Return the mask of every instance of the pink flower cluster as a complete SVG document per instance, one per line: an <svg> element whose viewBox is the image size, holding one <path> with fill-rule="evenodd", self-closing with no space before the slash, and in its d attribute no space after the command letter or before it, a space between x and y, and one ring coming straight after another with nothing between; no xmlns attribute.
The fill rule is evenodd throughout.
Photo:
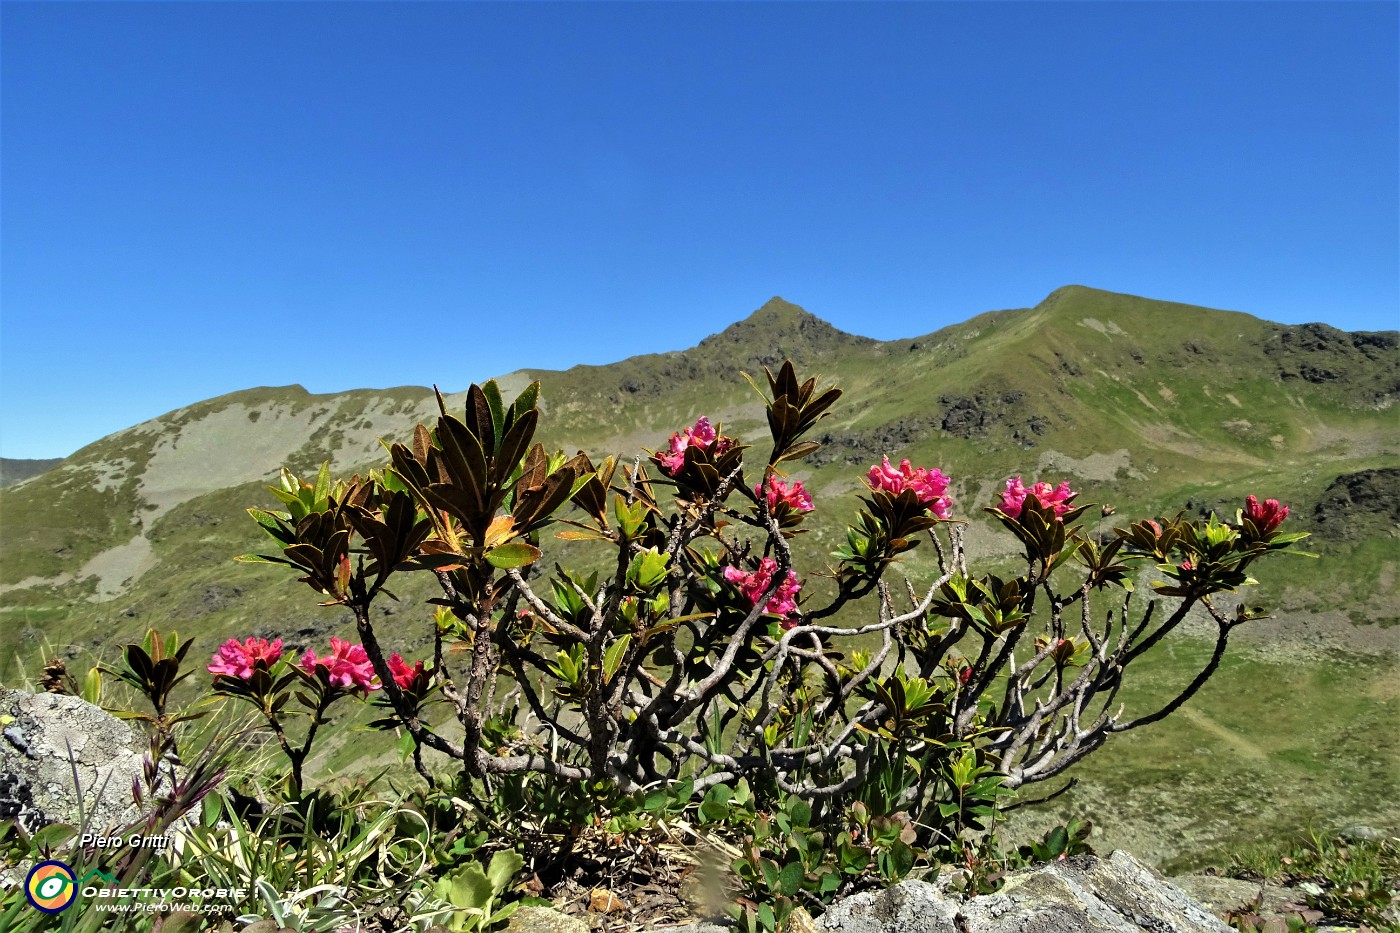
<svg viewBox="0 0 1400 933"><path fill-rule="evenodd" d="M262 660L269 667L281 657L282 640L279 638L270 643L264 639L250 637L241 643L236 639L230 639L220 647L207 668L211 674L249 680L253 677L255 663Z"/></svg>
<svg viewBox="0 0 1400 933"><path fill-rule="evenodd" d="M367 692L380 689L380 685L376 683L373 668L362 645L355 645L333 636L330 640L332 654L319 658L308 648L301 660L301 666L307 673L315 675L317 666L327 668L329 682L333 685L348 689L361 689Z"/></svg>
<svg viewBox="0 0 1400 933"><path fill-rule="evenodd" d="M946 494L950 481L939 469L913 468L907 458L901 461L898 470L891 465L888 456L884 456L880 465L872 466L866 478L871 490L884 490L896 496L907 489L913 490L920 502L924 503L935 516L941 519L949 519L952 499Z"/></svg>
<svg viewBox="0 0 1400 933"><path fill-rule="evenodd" d="M389 659L388 663L395 682L400 688L406 690L410 689L421 676L426 678L425 662L421 660L411 667L398 653L393 653Z"/></svg>
<svg viewBox="0 0 1400 933"><path fill-rule="evenodd" d="M691 446L709 450L717 456L727 452L733 445L733 440L727 436L718 435L707 417L700 416L693 427L686 428L681 432L672 434L669 440L669 451L656 453L655 459L663 471L669 476L675 476L683 468L685 451Z"/></svg>
<svg viewBox="0 0 1400 933"><path fill-rule="evenodd" d="M775 477L770 477L766 484L762 483L755 486L755 494L761 497L766 496L769 512L776 512L780 503L786 504L789 509L796 512L809 512L814 510L811 496L804 488L801 481L795 481L790 488L787 484Z"/></svg>
<svg viewBox="0 0 1400 933"><path fill-rule="evenodd" d="M769 587L777 568L777 561L770 557L764 557L758 569L752 572L745 572L733 566L726 567L723 572L726 580L737 585L751 606L756 604L758 600ZM796 612L797 607L795 598L802 585L794 571L789 570L786 578L778 587L774 595L769 598L765 608L766 612L786 617ZM784 627L797 624L795 620L790 620L791 624Z"/></svg>
<svg viewBox="0 0 1400 933"><path fill-rule="evenodd" d="M1261 533L1267 534L1277 529L1289 513L1289 507L1281 504L1277 499L1268 499L1261 505L1255 496L1249 494L1246 498L1244 515L1249 518Z"/></svg>
<svg viewBox="0 0 1400 933"><path fill-rule="evenodd" d="M1027 496L1034 496L1042 507L1053 510L1057 518L1061 518L1072 509L1071 500L1079 494L1071 489L1068 482L1062 482L1058 487L1052 488L1048 483L1038 482L1028 489L1023 485L1022 478L1020 474L1006 483L1006 490L1000 494L1002 501L999 507L1002 512L1012 518L1019 518Z"/></svg>

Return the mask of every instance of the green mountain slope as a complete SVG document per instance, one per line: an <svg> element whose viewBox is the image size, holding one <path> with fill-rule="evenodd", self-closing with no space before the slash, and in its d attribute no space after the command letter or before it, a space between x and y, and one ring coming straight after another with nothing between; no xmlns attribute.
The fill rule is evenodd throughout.
<svg viewBox="0 0 1400 933"><path fill-rule="evenodd" d="M955 513L974 520L969 543L992 563L1009 561L1014 541L980 518L1008 476L1071 481L1086 502L1111 503L1122 514L1237 508L1247 493L1283 499L1323 559L1262 568L1260 598L1282 617L1253 627L1250 637L1264 654L1224 683L1213 710L1203 694L1199 711L1214 723L1263 694L1252 683L1269 664L1317 665L1324 651L1344 650L1351 684L1375 695L1359 705L1319 688L1319 704L1352 723L1397 715L1394 654L1400 647L1400 408L1400 334L1345 333L1323 325L1285 326L1242 315L1070 286L1056 291L1034 308L987 313L924 336L884 342L845 333L779 298L695 347L559 372L525 370L499 379L508 398L534 378L543 380L541 438L547 445L631 457L704 414L756 445L766 438L761 406L741 376L788 358L846 390L837 410L817 428L825 448L793 469L819 501L819 520L795 542L800 566L819 567L841 537L864 472L884 454L942 468L954 481ZM262 566L234 564L230 557L263 547L263 537L242 509L274 504L264 487L283 463L305 473L328 457L340 475L383 463L379 439L402 440L437 411L430 389L406 388L312 395L296 386L252 389L191 405L91 444L46 473L0 492L0 680L50 649L106 651L154 625L196 635L207 650L233 634L282 635L294 649L321 642L344 621L336 610L318 609L301 586ZM1200 740L1220 755L1243 754L1218 731L1185 720L1163 724L1157 742ZM1302 747L1282 733L1247 746L1308 759L1303 773L1340 752L1321 739ZM381 611L403 613L406 634L425 628L413 597L429 594L422 579ZM1361 787L1395 761L1396 744L1379 748L1351 777ZM902 568L917 582L929 574L929 558L915 550ZM1138 742L1141 754L1158 754L1158 744ZM1357 808L1352 798L1328 806ZM1261 778L1259 795L1275 787Z"/></svg>

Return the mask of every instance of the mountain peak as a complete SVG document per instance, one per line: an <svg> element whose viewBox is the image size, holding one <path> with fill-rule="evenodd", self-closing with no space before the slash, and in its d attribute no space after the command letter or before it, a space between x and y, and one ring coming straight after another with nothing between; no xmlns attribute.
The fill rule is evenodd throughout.
<svg viewBox="0 0 1400 933"><path fill-rule="evenodd" d="M721 352L725 358L752 367L760 365L774 365L789 357L798 363L808 362L844 347L867 345L875 341L846 333L802 308L776 295L744 319L701 341L698 347Z"/></svg>
<svg viewBox="0 0 1400 933"><path fill-rule="evenodd" d="M1166 313L1179 313L1218 315L1228 315L1241 313L1096 288L1077 284L1070 284L1055 289L1036 306L1036 310L1061 310L1073 313L1091 313L1111 310L1119 312L1127 310L1159 314Z"/></svg>
<svg viewBox="0 0 1400 933"><path fill-rule="evenodd" d="M789 302L780 296L775 295L762 305L758 310L753 313L757 314L767 312L777 312L791 309L804 314L809 314L798 305Z"/></svg>
<svg viewBox="0 0 1400 933"><path fill-rule="evenodd" d="M831 326L800 306L790 302L779 296L774 296L747 317L730 327L736 327L751 322L765 327L784 326L797 326L802 322L812 321L825 326Z"/></svg>
<svg viewBox="0 0 1400 933"><path fill-rule="evenodd" d="M1066 300L1079 300L1105 298L1139 298L1139 297L1078 284L1068 284L1055 289L1046 296L1036 307L1042 307L1057 304Z"/></svg>

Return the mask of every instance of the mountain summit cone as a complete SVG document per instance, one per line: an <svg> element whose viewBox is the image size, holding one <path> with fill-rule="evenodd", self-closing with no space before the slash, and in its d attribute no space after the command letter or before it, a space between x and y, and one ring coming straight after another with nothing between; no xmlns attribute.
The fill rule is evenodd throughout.
<svg viewBox="0 0 1400 933"><path fill-rule="evenodd" d="M844 332L797 305L775 296L746 318L731 325L720 333L703 339L696 350L731 361L736 369L755 369L760 366L775 367L789 357L797 364L808 363L833 352L873 345L875 340Z"/></svg>

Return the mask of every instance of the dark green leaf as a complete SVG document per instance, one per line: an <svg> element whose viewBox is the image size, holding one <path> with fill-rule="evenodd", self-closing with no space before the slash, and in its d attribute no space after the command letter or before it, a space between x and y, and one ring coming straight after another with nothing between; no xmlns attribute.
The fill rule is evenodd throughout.
<svg viewBox="0 0 1400 933"><path fill-rule="evenodd" d="M800 862L792 862L785 865L778 874L777 883L774 889L780 894L790 897L796 895L801 888L805 870Z"/></svg>
<svg viewBox="0 0 1400 933"><path fill-rule="evenodd" d="M820 449L822 444L812 441L803 441L791 445L781 452L774 462L778 462L801 459Z"/></svg>
<svg viewBox="0 0 1400 933"><path fill-rule="evenodd" d="M505 407L498 387L494 379L487 381L482 388L483 394L487 401L490 415L491 433L491 452L494 456L500 448L505 422Z"/></svg>

